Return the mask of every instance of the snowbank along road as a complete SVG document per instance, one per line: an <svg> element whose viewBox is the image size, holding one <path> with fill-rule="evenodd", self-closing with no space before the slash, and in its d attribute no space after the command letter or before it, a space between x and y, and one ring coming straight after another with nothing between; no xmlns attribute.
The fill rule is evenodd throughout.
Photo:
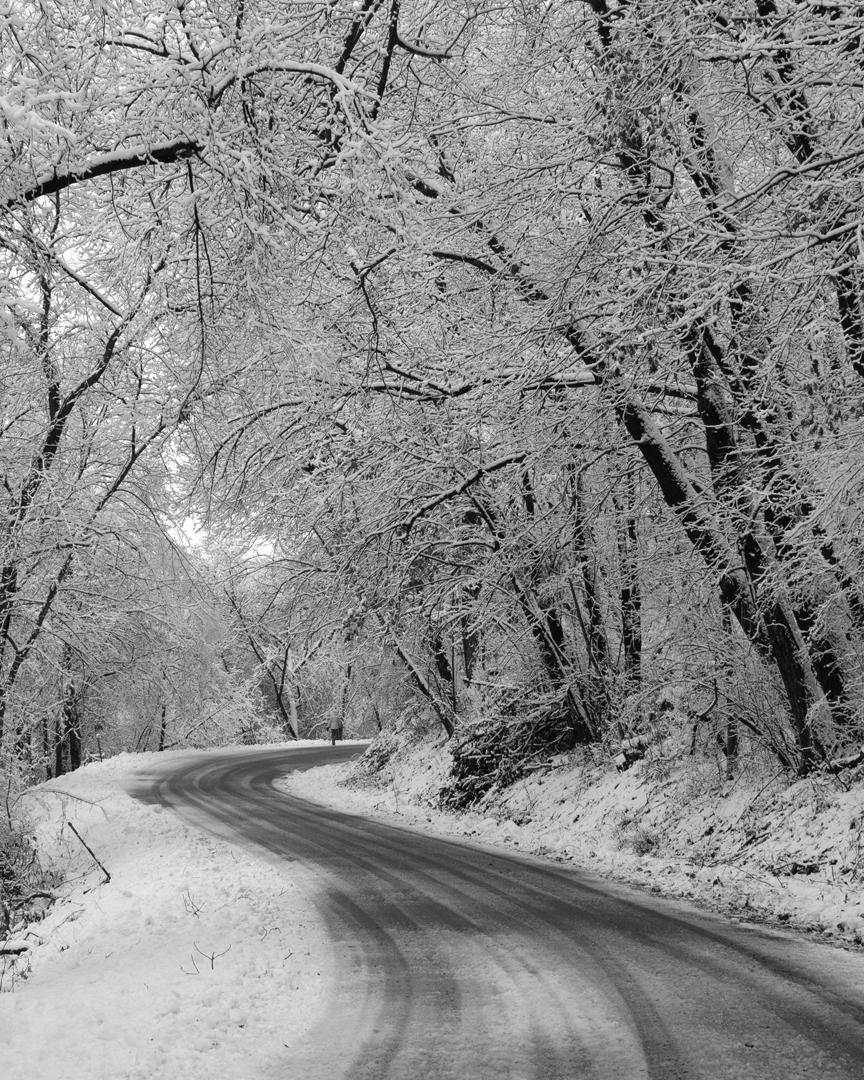
<svg viewBox="0 0 864 1080"><path fill-rule="evenodd" d="M275 791L271 783L286 772L351 757L359 748L346 746L200 758L155 775L133 793L139 798L171 807L200 826L265 849L275 857L306 862L320 873L319 911L327 923L341 972L327 1022L285 1064L285 1076L317 1080L476 1080L509 1077L524 1080L682 1080L692 1078L767 1080L860 1080L864 1075L864 957L758 928L741 926L543 862L442 840L343 814Z"/></svg>

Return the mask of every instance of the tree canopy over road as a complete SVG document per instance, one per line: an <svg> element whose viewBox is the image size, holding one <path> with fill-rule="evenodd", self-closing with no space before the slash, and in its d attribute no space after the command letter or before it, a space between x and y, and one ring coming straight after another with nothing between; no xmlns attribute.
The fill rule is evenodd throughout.
<svg viewBox="0 0 864 1080"><path fill-rule="evenodd" d="M862 542L864 7L849 0L699 0L677 8L656 0L533 0L501 4L390 0L177 0L161 7L133 0L20 2L0 15L4 93L0 99L0 291L0 748L44 776L106 750L311 731L335 710L368 732L406 709L424 708L448 734L483 717L494 739L538 740L551 747L640 737L673 701L692 710L693 746L719 747L732 771L738 754L760 750L799 775L856 748L864 737ZM193 521L208 539L195 547L183 540Z"/></svg>

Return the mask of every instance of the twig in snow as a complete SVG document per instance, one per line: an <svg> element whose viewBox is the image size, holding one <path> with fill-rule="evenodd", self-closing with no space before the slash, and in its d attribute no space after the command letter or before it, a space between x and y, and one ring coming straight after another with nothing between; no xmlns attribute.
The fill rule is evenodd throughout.
<svg viewBox="0 0 864 1080"><path fill-rule="evenodd" d="M225 955L231 948L231 944L228 945L226 949L221 952L206 953L199 948L197 943L193 942L195 950L203 957L209 961L211 970L214 970L215 960ZM195 964L194 957L192 958L193 964ZM196 967L197 972L197 964Z"/></svg>
<svg viewBox="0 0 864 1080"><path fill-rule="evenodd" d="M105 876L104 884L111 882L111 875L75 827L71 822L67 822L68 828L73 832L101 870Z"/></svg>
<svg viewBox="0 0 864 1080"><path fill-rule="evenodd" d="M196 903L192 897L191 890L187 890L187 892L183 894L184 907L187 912L197 918L202 910L202 906Z"/></svg>
<svg viewBox="0 0 864 1080"><path fill-rule="evenodd" d="M63 796L96 808L100 809L107 821L108 816L104 806L101 805L101 801L87 799L60 788L50 788L42 786L30 790L22 792L20 796L31 795L40 797L44 794L55 794Z"/></svg>
<svg viewBox="0 0 864 1080"><path fill-rule="evenodd" d="M99 802L79 796L60 788L40 786L42 787L23 792L22 795L29 795L56 794L65 796L92 806L98 806Z"/></svg>
<svg viewBox="0 0 864 1080"><path fill-rule="evenodd" d="M194 972L188 971L180 964L180 969L184 974L189 975L199 975L200 972L193 956L190 953L190 960L194 968Z"/></svg>

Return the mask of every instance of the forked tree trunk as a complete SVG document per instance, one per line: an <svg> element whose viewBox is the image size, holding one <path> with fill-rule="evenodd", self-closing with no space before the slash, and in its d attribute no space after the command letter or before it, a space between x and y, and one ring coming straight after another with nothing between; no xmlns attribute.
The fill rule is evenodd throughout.
<svg viewBox="0 0 864 1080"><path fill-rule="evenodd" d="M453 718L448 708L437 696L430 686L428 681L401 641L392 626L387 625L384 619L379 616L379 620L384 626L396 654L405 665L411 676L414 685L422 697L426 699L438 718L448 737L453 735L455 728Z"/></svg>

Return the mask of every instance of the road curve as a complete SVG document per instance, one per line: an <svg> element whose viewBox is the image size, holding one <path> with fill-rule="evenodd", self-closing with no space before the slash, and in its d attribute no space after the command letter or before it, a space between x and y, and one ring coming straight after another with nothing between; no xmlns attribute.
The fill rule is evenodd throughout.
<svg viewBox="0 0 864 1080"><path fill-rule="evenodd" d="M271 782L288 771L347 759L357 746L203 755L153 774L131 793L172 808L198 825L314 867L322 880L318 902L342 969L330 1019L286 1067L286 1076L313 1080L663 1080L860 1080L864 1075L864 957L752 927L742 927L669 901L657 900L550 863L449 842L337 812L278 792Z"/></svg>

